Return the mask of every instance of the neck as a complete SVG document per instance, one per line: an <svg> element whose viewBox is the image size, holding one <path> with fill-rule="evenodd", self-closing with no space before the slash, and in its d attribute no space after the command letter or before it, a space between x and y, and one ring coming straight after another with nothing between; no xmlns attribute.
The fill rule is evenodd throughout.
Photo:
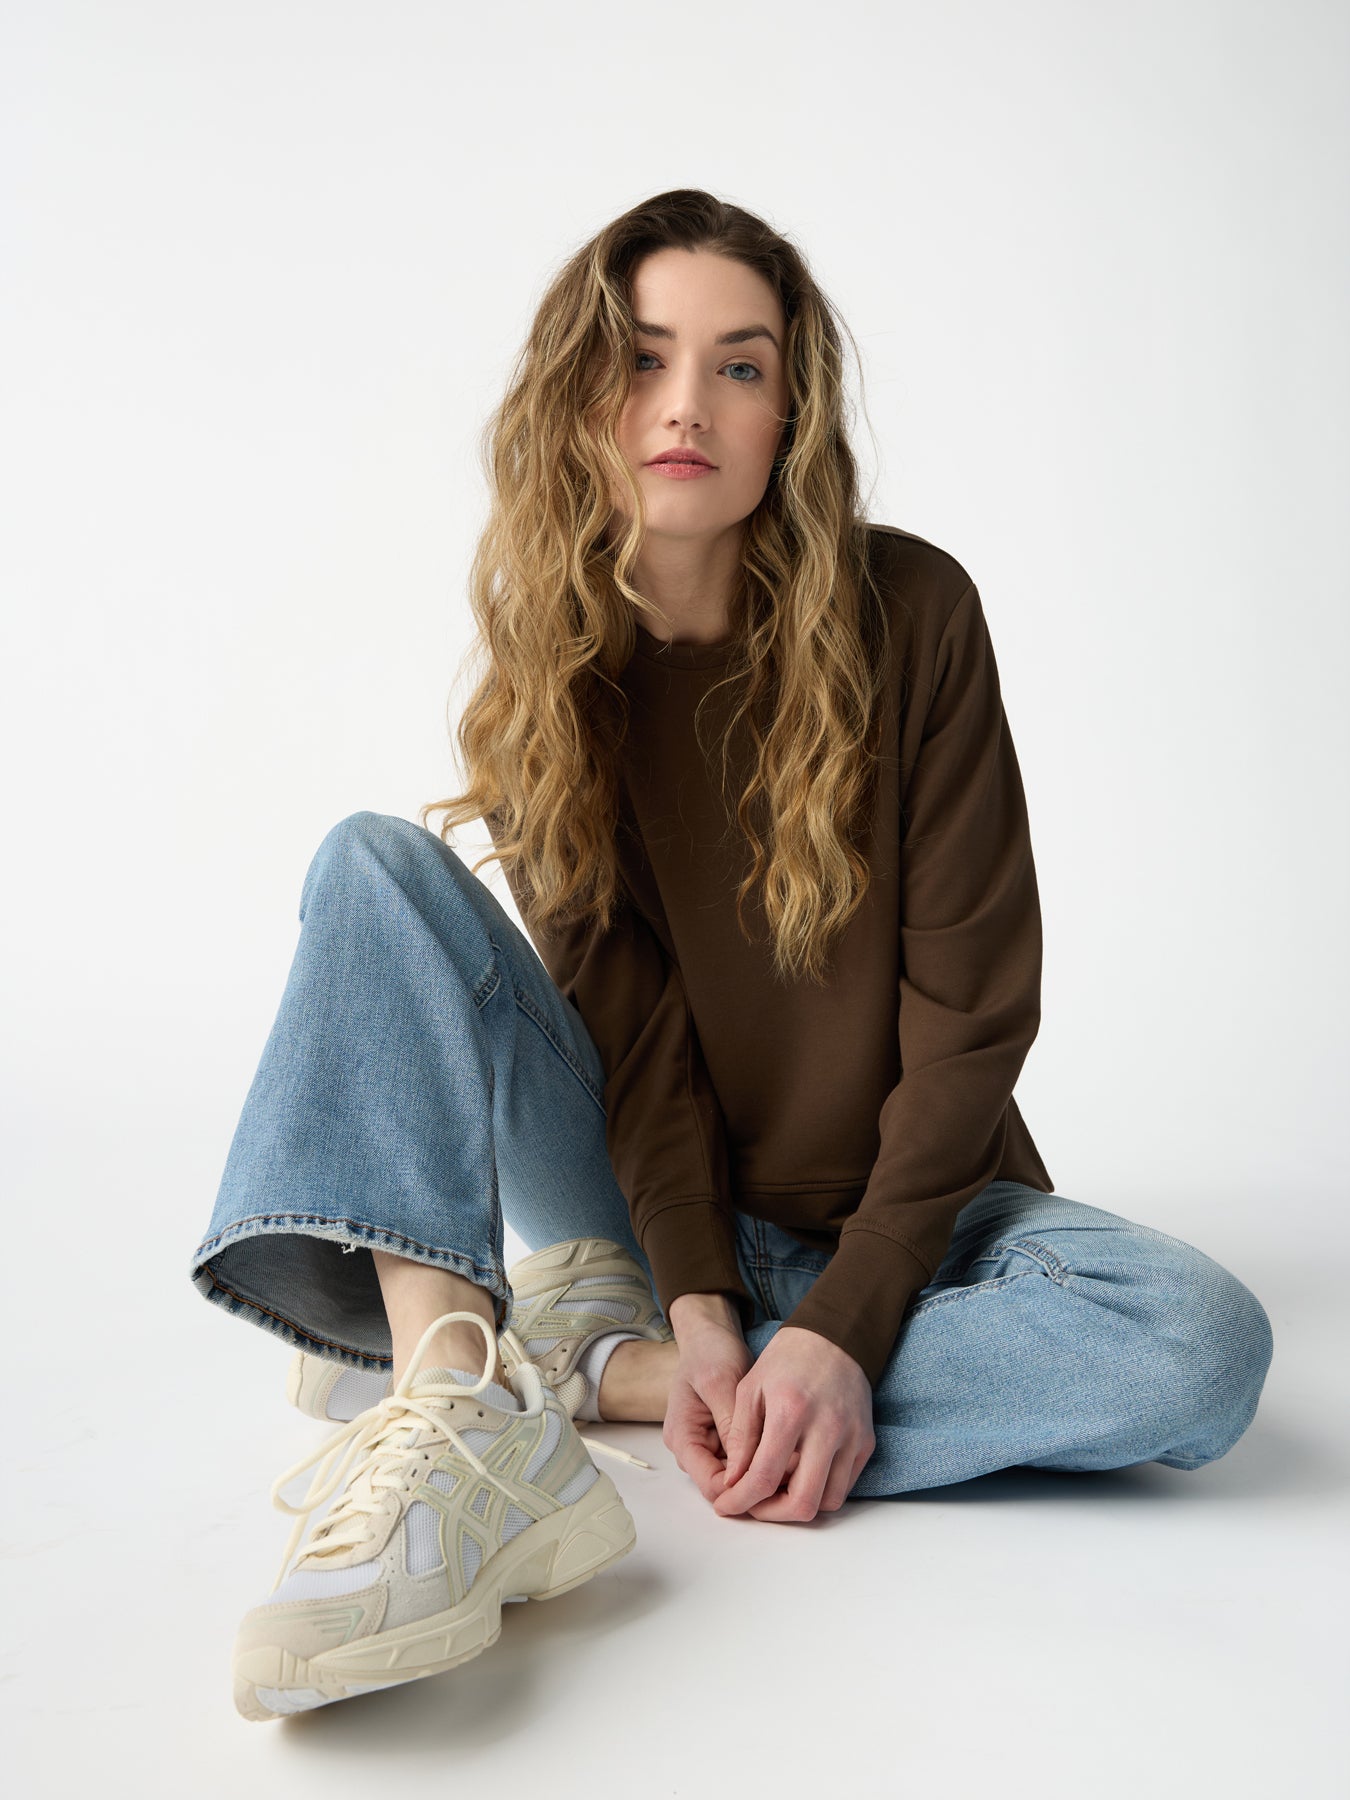
<svg viewBox="0 0 1350 1800"><path fill-rule="evenodd" d="M680 644L713 644L723 642L730 633L730 605L739 577L742 534L739 525L710 538L648 536L635 561L632 581L638 592L658 610L659 619L639 614L638 622L660 639Z"/></svg>

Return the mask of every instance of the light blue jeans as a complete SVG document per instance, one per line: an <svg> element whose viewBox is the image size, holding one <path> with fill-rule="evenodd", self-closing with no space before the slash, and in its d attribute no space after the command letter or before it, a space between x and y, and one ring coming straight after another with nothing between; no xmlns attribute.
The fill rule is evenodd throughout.
<svg viewBox="0 0 1350 1800"><path fill-rule="evenodd" d="M192 1255L191 1280L206 1298L286 1341L355 1368L390 1368L392 1343L370 1248L382 1249L465 1275L497 1297L497 1328L507 1324L512 1297L504 1264L503 1216L530 1249L589 1235L620 1242L652 1278L607 1155L601 1061L582 1020L491 891L433 831L398 817L363 810L342 820L325 835L304 878L295 960L231 1145L208 1231ZM1207 1255L1174 1237L1058 1194L995 1180L963 1209L937 1276L913 1298L874 1397L875 1450L851 1492L860 1499L953 1483L1013 1465L1087 1471L1153 1461L1190 1470L1224 1455L1252 1421L1272 1354L1271 1323L1252 1291ZM757 1307L746 1341L757 1357L829 1260L772 1224L736 1212L738 1262Z"/></svg>

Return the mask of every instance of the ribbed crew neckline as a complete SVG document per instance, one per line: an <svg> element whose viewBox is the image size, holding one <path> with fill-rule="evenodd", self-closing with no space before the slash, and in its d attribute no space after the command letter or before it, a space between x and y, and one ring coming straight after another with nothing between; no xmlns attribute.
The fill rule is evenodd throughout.
<svg viewBox="0 0 1350 1800"><path fill-rule="evenodd" d="M734 639L729 638L713 644L670 643L658 638L634 620L637 641L635 654L666 667L692 669L723 666L730 660L734 647Z"/></svg>

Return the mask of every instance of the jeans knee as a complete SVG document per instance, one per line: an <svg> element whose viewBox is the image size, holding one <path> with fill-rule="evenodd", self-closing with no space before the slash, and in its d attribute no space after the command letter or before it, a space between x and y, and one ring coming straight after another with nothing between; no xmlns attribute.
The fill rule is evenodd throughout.
<svg viewBox="0 0 1350 1800"><path fill-rule="evenodd" d="M326 849L341 851L354 849L383 855L426 834L423 828L400 816L364 809L349 814L332 826L319 846L321 852Z"/></svg>
<svg viewBox="0 0 1350 1800"><path fill-rule="evenodd" d="M1180 1412L1185 1418L1184 1442L1176 1445L1174 1455L1159 1459L1182 1468L1198 1467L1226 1453L1241 1437L1253 1419L1273 1355L1273 1333L1267 1312L1252 1291L1234 1275L1210 1262L1209 1277L1193 1300L1190 1330L1182 1345Z"/></svg>
<svg viewBox="0 0 1350 1800"><path fill-rule="evenodd" d="M345 816L330 828L321 841L306 873L301 904L301 916L316 880L349 879L359 882L378 872L392 877L406 886L427 852L440 842L432 832L400 816L363 809Z"/></svg>
<svg viewBox="0 0 1350 1800"><path fill-rule="evenodd" d="M403 920L403 927L388 926L403 941L408 923L417 919L456 956L471 987L481 988L495 962L496 948L491 898L456 850L431 830L399 816L364 809L346 816L329 829L312 859L303 884L299 916L303 923L311 903L319 895L339 914L366 912L384 921Z"/></svg>
<svg viewBox="0 0 1350 1800"><path fill-rule="evenodd" d="M1255 1294L1238 1278L1224 1270L1225 1279L1220 1285L1220 1295L1210 1311L1211 1333L1215 1341L1213 1361L1236 1406L1241 1409L1250 1398L1253 1411L1273 1356L1273 1333L1267 1313Z"/></svg>

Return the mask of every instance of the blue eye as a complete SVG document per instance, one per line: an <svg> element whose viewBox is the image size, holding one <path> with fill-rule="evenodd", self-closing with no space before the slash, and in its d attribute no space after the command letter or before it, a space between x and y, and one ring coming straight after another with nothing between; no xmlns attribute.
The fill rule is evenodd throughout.
<svg viewBox="0 0 1350 1800"><path fill-rule="evenodd" d="M738 368L750 370L753 380L749 381L736 381L734 385L751 385L763 379L761 371L753 364L744 361L740 361L727 365L728 368ZM655 361L659 360L653 352L637 351L636 356L640 360L645 357ZM639 368L639 372L648 372Z"/></svg>

